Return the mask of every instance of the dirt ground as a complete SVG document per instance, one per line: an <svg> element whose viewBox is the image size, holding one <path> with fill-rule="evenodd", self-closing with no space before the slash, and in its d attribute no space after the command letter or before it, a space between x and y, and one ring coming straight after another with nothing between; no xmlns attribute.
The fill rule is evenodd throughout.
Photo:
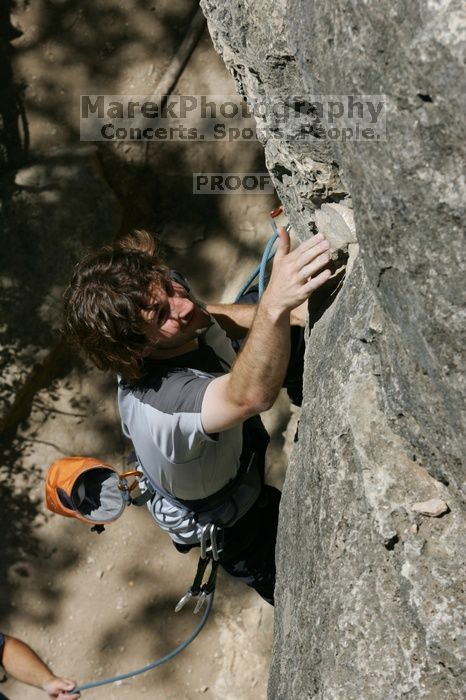
<svg viewBox="0 0 466 700"><path fill-rule="evenodd" d="M51 515L45 509L43 499L44 475L49 464L63 455L94 455L121 467L129 447L122 439L115 403L115 381L73 357L70 367L56 369L33 397L30 415L21 422L14 437L5 443L0 474L3 510L0 516L2 550L0 597L1 629L29 642L59 674L70 676L81 683L134 669L170 651L191 632L199 620L188 607L176 615L173 607L192 581L196 557L177 553L166 536L158 530L145 508L129 508L121 519L100 535L90 532L88 526ZM75 2L19 2L14 20L24 33L15 43L15 73L25 81L32 152L40 164L63 152L71 164L79 156L112 192L116 202L107 216L118 220L113 236L143 225L159 235L170 263L188 276L198 296L206 301L230 301L257 261L270 232L269 211L278 203L273 195L193 196L191 172L265 172L262 150L258 143L178 143L92 147L78 143L77 102L80 93L146 94L156 85L182 38L196 5L185 0L164 0L152 3L93 0L76 6ZM213 613L200 637L174 661L135 679L84 693L89 700L139 698L234 700L265 697L274 613L257 595L220 572ZM234 94L234 85L205 32L175 88L177 94ZM268 481L281 487L298 415L292 415L285 394L264 418L272 437L268 461ZM56 324L61 290L60 282L51 278L48 292L38 308L52 326ZM11 700L31 700L44 694L8 679L0 685L0 694ZM70 224L68 202L53 200L47 211L62 232L72 230L80 215ZM41 259L27 264L28 275L43 275ZM23 343L34 348L33 324L24 319L30 334ZM58 270L62 261L58 256L51 261ZM97 218L94 244L99 243Z"/></svg>

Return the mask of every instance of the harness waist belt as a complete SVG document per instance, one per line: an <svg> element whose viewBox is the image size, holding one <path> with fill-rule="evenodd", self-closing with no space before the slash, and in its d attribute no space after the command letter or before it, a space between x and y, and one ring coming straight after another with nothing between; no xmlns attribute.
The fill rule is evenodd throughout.
<svg viewBox="0 0 466 700"><path fill-rule="evenodd" d="M177 498L157 485L150 482L154 492L164 498L172 505L193 515L199 524L213 523L227 527L232 525L249 510L259 496L262 487L261 468L260 461L256 459L256 453L252 453L248 461L242 459L236 476L218 491L202 499L189 500Z"/></svg>

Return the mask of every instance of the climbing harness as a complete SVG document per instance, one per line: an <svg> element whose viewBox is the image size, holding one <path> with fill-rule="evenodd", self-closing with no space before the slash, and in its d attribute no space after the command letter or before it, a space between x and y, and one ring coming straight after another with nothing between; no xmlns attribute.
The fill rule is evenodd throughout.
<svg viewBox="0 0 466 700"><path fill-rule="evenodd" d="M249 439L246 449L247 456L240 459L240 465L236 475L220 490L200 500L183 500L175 497L151 481L141 460L136 461L146 474L144 487L150 489L153 495L149 504L149 510L160 528L169 534L174 541L180 544L193 542L193 537L198 543L202 543L204 525L213 523L222 527L231 527L248 512L259 496L262 487L261 472L261 449L265 454L266 444L263 433L256 428L254 419L249 419L246 435ZM250 445L254 438L257 442L253 452Z"/></svg>

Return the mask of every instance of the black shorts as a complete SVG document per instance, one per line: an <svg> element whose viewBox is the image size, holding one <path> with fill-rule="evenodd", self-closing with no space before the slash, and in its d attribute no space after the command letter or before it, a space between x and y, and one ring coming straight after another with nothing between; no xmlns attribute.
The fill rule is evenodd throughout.
<svg viewBox="0 0 466 700"><path fill-rule="evenodd" d="M230 528L223 528L220 532L220 539L219 544L222 551L219 562L221 567L231 575L256 590L263 599L273 605L276 574L275 555L279 510L281 494L279 490L269 485L263 485L262 490L257 500L247 513ZM173 542L177 550L184 553L200 545L184 545Z"/></svg>

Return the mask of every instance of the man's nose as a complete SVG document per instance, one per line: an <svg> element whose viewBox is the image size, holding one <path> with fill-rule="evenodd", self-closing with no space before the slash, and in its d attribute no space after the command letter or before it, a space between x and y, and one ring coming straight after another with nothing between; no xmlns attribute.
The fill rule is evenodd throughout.
<svg viewBox="0 0 466 700"><path fill-rule="evenodd" d="M182 321L190 314L194 306L193 302L188 298L172 297L170 305L171 309L171 314L173 318L178 319Z"/></svg>

